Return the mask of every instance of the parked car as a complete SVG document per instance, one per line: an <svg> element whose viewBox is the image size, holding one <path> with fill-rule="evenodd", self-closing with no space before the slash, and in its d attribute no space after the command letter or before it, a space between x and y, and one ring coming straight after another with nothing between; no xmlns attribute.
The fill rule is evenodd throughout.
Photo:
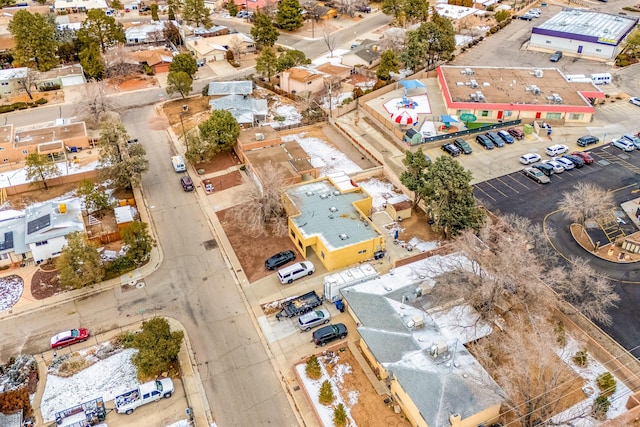
<svg viewBox="0 0 640 427"><path fill-rule="evenodd" d="M546 154L549 156L554 157L568 152L569 150L567 146L562 144L557 144L551 146L546 149Z"/></svg>
<svg viewBox="0 0 640 427"><path fill-rule="evenodd" d="M188 176L182 176L180 179L181 184L184 190L184 191L189 192L194 191L194 187L192 179Z"/></svg>
<svg viewBox="0 0 640 427"><path fill-rule="evenodd" d="M640 149L640 136L628 134L626 134L621 137L622 138L629 141L629 142L633 143L636 149Z"/></svg>
<svg viewBox="0 0 640 427"><path fill-rule="evenodd" d="M630 103L636 106L640 106L640 97L631 97L629 100Z"/></svg>
<svg viewBox="0 0 640 427"><path fill-rule="evenodd" d="M487 136L483 135L477 135L476 137L476 141L486 149L489 150L493 149L495 147L493 143Z"/></svg>
<svg viewBox="0 0 640 427"><path fill-rule="evenodd" d="M370 6L366 5L360 5L356 7L356 10L360 12L370 13L372 9L371 8Z"/></svg>
<svg viewBox="0 0 640 427"><path fill-rule="evenodd" d="M543 163L550 165L554 169L554 173L557 174L562 173L565 169L562 164L554 160L544 160Z"/></svg>
<svg viewBox="0 0 640 427"><path fill-rule="evenodd" d="M535 18L537 17L527 12L527 13L524 14L518 17L519 19L524 20L530 21Z"/></svg>
<svg viewBox="0 0 640 427"><path fill-rule="evenodd" d="M51 348L55 349L63 347L77 343L86 341L90 335L87 329L84 328L74 329L64 331L57 334L50 339Z"/></svg>
<svg viewBox="0 0 640 427"><path fill-rule="evenodd" d="M343 339L347 336L348 332L346 326L341 323L337 323L339 324L334 324L323 327L313 332L313 342L317 345L324 346L329 342L336 339Z"/></svg>
<svg viewBox="0 0 640 427"><path fill-rule="evenodd" d="M506 131L513 137L518 140L522 140L524 137L525 136L523 131L517 128L508 128Z"/></svg>
<svg viewBox="0 0 640 427"><path fill-rule="evenodd" d="M560 164L561 164L565 171L568 170L572 170L575 166L575 165L571 160L560 157L555 157L552 159Z"/></svg>
<svg viewBox="0 0 640 427"><path fill-rule="evenodd" d="M461 152L467 155L472 153L472 149L470 145L464 140L457 137L454 141L454 145L459 148Z"/></svg>
<svg viewBox="0 0 640 427"><path fill-rule="evenodd" d="M441 145L441 149L453 157L456 157L460 155L460 149L456 146L453 144L449 143Z"/></svg>
<svg viewBox="0 0 640 427"><path fill-rule="evenodd" d="M268 270L273 270L295 259L296 257L294 251L288 250L276 254L268 258L265 262L265 268Z"/></svg>
<svg viewBox="0 0 640 427"><path fill-rule="evenodd" d="M298 319L298 325L300 329L307 332L316 326L321 324L325 324L329 322L331 317L329 312L325 309L318 309L302 315Z"/></svg>
<svg viewBox="0 0 640 427"><path fill-rule="evenodd" d="M531 166L532 167L537 169L547 176L550 176L554 174L554 168L550 165L546 163L538 163Z"/></svg>
<svg viewBox="0 0 640 427"><path fill-rule="evenodd" d="M585 161L580 157L567 154L561 157L567 159L573 163L576 168L580 168L584 166L585 165Z"/></svg>
<svg viewBox="0 0 640 427"><path fill-rule="evenodd" d="M506 130L502 130L496 133L503 139L505 143L509 144L513 144L515 140L514 139Z"/></svg>
<svg viewBox="0 0 640 427"><path fill-rule="evenodd" d="M303 277L312 275L315 271L315 268L312 262L307 260L303 262L298 262L279 270L277 274L279 279L282 284L291 284L293 281Z"/></svg>
<svg viewBox="0 0 640 427"><path fill-rule="evenodd" d="M577 151L570 154L574 156L581 158L584 162L585 164L590 165L594 163L593 157L589 154L590 153Z"/></svg>
<svg viewBox="0 0 640 427"><path fill-rule="evenodd" d="M523 155L522 155L519 160L521 164L526 165L528 165L537 162L541 160L541 158L538 154L534 153L528 153Z"/></svg>
<svg viewBox="0 0 640 427"><path fill-rule="evenodd" d="M539 170L532 167L530 167L523 169L523 171L524 175L537 182L541 184L545 184L550 183L550 179L546 176Z"/></svg>
<svg viewBox="0 0 640 427"><path fill-rule="evenodd" d="M562 57L563 56L562 51L557 51L551 55L550 60L552 62L558 62Z"/></svg>
<svg viewBox="0 0 640 427"><path fill-rule="evenodd" d="M530 10L529 9L529 13L531 13L540 16L542 14L542 10L538 8L534 8Z"/></svg>
<svg viewBox="0 0 640 427"><path fill-rule="evenodd" d="M631 142L623 138L612 140L611 145L624 151L627 152L633 151L635 149L635 145Z"/></svg>
<svg viewBox="0 0 640 427"><path fill-rule="evenodd" d="M493 132L488 132L484 134L491 140L491 141L494 145L500 148L504 147L504 141L497 133Z"/></svg>
<svg viewBox="0 0 640 427"><path fill-rule="evenodd" d="M596 144L600 141L597 137L590 135L584 135L586 136L581 136L577 141L577 145L581 147L585 147L592 144Z"/></svg>

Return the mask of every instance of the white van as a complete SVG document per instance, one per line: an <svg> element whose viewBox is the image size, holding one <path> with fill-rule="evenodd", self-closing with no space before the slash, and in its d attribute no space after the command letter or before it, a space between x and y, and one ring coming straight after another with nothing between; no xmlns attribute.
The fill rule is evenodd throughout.
<svg viewBox="0 0 640 427"><path fill-rule="evenodd" d="M593 83L597 85L604 84L610 84L612 79L612 77L610 73L594 73L596 74L591 74L590 77Z"/></svg>
<svg viewBox="0 0 640 427"><path fill-rule="evenodd" d="M309 261L305 261L303 262L299 262L279 270L277 274L279 279L282 284L288 283L289 284L296 280L305 276L312 275L315 270L314 265Z"/></svg>
<svg viewBox="0 0 640 427"><path fill-rule="evenodd" d="M186 171L186 168L184 160L181 156L177 155L179 156L173 156L171 159L172 165L175 171L178 172L182 172Z"/></svg>

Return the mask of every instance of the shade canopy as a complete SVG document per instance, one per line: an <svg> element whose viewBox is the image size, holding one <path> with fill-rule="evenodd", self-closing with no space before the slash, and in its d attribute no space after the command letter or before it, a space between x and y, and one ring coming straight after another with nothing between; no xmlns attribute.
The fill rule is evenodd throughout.
<svg viewBox="0 0 640 427"><path fill-rule="evenodd" d="M459 122L456 117L455 117L448 115L442 115L441 118L441 122L446 123L457 123Z"/></svg>
<svg viewBox="0 0 640 427"><path fill-rule="evenodd" d="M425 88L425 85L418 80L403 80L399 82L406 89L404 90L409 90L419 88Z"/></svg>

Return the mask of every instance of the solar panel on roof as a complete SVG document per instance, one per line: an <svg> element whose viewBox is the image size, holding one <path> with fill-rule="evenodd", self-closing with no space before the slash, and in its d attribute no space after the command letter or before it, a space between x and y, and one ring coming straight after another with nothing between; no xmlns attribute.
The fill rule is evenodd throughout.
<svg viewBox="0 0 640 427"><path fill-rule="evenodd" d="M50 214L47 214L34 220L28 222L27 227L27 234L31 234L47 227L51 224L51 219Z"/></svg>

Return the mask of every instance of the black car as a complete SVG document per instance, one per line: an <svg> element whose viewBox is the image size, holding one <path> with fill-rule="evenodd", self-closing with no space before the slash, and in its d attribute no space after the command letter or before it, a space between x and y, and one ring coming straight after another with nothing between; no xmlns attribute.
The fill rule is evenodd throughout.
<svg viewBox="0 0 640 427"><path fill-rule="evenodd" d="M580 157L573 155L565 155L561 157L568 159L570 161L575 164L573 165L577 168L580 168L584 166L585 165L585 161Z"/></svg>
<svg viewBox="0 0 640 427"><path fill-rule="evenodd" d="M496 147L494 145L493 143L487 136L483 135L477 135L476 137L476 141L486 149L490 150Z"/></svg>
<svg viewBox="0 0 640 427"><path fill-rule="evenodd" d="M504 147L505 143L504 141L497 133L493 132L488 132L484 134L491 140L494 145L500 148Z"/></svg>
<svg viewBox="0 0 640 427"><path fill-rule="evenodd" d="M313 342L317 345L323 346L327 343L333 340L338 339L344 339L348 334L346 326L341 323L336 324L332 324L321 328L313 332Z"/></svg>
<svg viewBox="0 0 640 427"><path fill-rule="evenodd" d="M455 146L459 148L461 152L467 155L472 153L472 149L470 145L464 140L459 138L456 138L453 143Z"/></svg>
<svg viewBox="0 0 640 427"><path fill-rule="evenodd" d="M460 149L453 144L448 143L441 146L441 149L453 157L456 157L460 155Z"/></svg>
<svg viewBox="0 0 640 427"><path fill-rule="evenodd" d="M592 144L596 144L599 142L599 138L596 137L591 135L585 135L577 139L577 145L581 147L585 147Z"/></svg>
<svg viewBox="0 0 640 427"><path fill-rule="evenodd" d="M547 176L550 176L554 174L554 168L550 165L546 163L538 163L531 166L539 170Z"/></svg>
<svg viewBox="0 0 640 427"><path fill-rule="evenodd" d="M551 55L550 60L552 62L557 62L561 59L563 55L562 51L557 51Z"/></svg>
<svg viewBox="0 0 640 427"><path fill-rule="evenodd" d="M294 251L288 250L276 254L272 256L265 261L265 268L268 270L273 270L295 259L296 257Z"/></svg>

